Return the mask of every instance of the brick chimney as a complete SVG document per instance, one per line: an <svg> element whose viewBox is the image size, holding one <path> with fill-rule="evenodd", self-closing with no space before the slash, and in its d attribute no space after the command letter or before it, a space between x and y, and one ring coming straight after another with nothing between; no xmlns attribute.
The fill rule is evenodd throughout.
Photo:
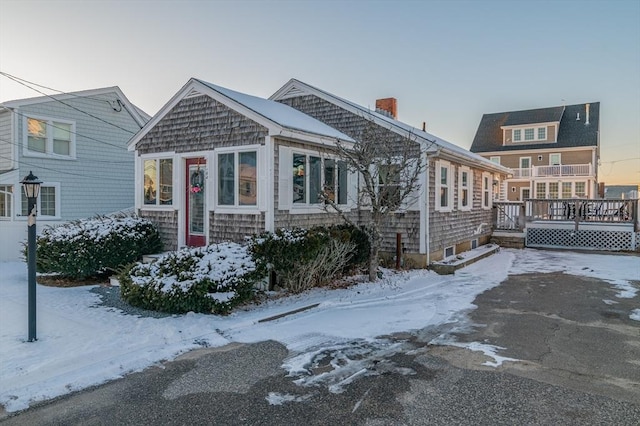
<svg viewBox="0 0 640 426"><path fill-rule="evenodd" d="M377 112L380 112L391 117L395 119L397 118L397 100L394 98L386 98L382 99L377 99L375 107Z"/></svg>

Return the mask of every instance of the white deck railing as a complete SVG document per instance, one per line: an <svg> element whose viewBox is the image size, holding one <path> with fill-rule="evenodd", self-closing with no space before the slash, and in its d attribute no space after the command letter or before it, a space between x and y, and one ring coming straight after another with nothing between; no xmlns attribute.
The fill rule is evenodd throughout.
<svg viewBox="0 0 640 426"><path fill-rule="evenodd" d="M519 168L513 169L513 178L547 177L593 176L593 168L591 164L575 164L573 165L564 165L542 166L534 166L530 168Z"/></svg>

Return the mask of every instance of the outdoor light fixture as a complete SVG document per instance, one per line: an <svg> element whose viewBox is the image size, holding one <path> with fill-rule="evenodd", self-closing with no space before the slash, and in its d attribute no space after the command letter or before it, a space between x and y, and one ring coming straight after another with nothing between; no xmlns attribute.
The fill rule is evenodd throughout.
<svg viewBox="0 0 640 426"><path fill-rule="evenodd" d="M42 182L30 171L29 175L24 178L20 183L23 185L24 191L28 201L28 259L28 341L33 342L37 340L36 335L36 239L36 212L37 198L39 194L40 186Z"/></svg>

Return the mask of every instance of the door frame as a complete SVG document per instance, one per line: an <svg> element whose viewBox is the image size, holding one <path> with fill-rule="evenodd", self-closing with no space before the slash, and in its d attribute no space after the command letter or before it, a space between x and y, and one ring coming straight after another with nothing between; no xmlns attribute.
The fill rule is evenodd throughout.
<svg viewBox="0 0 640 426"><path fill-rule="evenodd" d="M196 157L185 157L183 162L184 168L184 177L185 181L183 187L183 191L184 197L182 203L184 210L184 227L183 231L184 245L194 247L206 246L208 239L208 198L207 194L211 192L207 190L209 182L208 177L208 163L206 155L200 155ZM189 223L190 219L191 175L191 166L198 165L204 167L204 179L201 196L204 197L203 212L203 235L191 235Z"/></svg>

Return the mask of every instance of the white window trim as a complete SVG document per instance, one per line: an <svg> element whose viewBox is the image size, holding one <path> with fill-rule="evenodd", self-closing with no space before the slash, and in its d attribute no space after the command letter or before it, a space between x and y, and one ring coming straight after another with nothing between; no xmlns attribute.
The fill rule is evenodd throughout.
<svg viewBox="0 0 640 426"><path fill-rule="evenodd" d="M435 206L435 210L441 212L450 212L454 210L453 201L453 187L454 189L453 180L453 171L454 167L447 161L442 160L438 160L436 163L436 174L435 178L436 182ZM441 200L440 193L443 186L441 182L441 168L445 168L448 170L447 175L447 185L444 187L448 188L448 192L447 196L448 204L447 206L441 206Z"/></svg>
<svg viewBox="0 0 640 426"><path fill-rule="evenodd" d="M23 133L22 137L23 141L23 155L27 157L52 158L63 160L76 160L76 123L73 121L29 114L23 116ZM29 150L28 145L28 119L34 119L46 122L46 132L47 138L44 153ZM62 155L53 153L53 133L51 130L54 122L71 125L70 136L70 155Z"/></svg>
<svg viewBox="0 0 640 426"><path fill-rule="evenodd" d="M556 165L562 165L562 158L561 153L557 153L550 153L549 156L549 166L555 166L552 163L552 157L556 155L558 156L558 164L554 164Z"/></svg>
<svg viewBox="0 0 640 426"><path fill-rule="evenodd" d="M458 209L462 211L468 211L472 210L473 200L473 174L470 168L465 166L460 166L458 172ZM467 205L465 206L462 205L462 193L465 188L462 184L463 181L462 176L465 171L467 174L467 184L466 188L468 193L467 194Z"/></svg>
<svg viewBox="0 0 640 426"><path fill-rule="evenodd" d="M264 188L260 178L263 166L262 158L264 146L257 144L252 145L218 148L213 151L213 168L208 170L209 176L213 176L213 180L215 183L210 193L213 206L215 211L228 214L260 214L261 199ZM256 152L256 205L240 205L238 193L239 187L239 153ZM234 205L222 205L218 203L218 154L234 154ZM208 183L212 180L208 178Z"/></svg>
<svg viewBox="0 0 640 426"><path fill-rule="evenodd" d="M178 163L179 160L172 154L154 154L143 154L139 158L140 175L136 177L136 183L134 186L136 189L136 203L139 209L144 210L172 211L177 209L181 202L181 200L177 200L178 193L176 192L177 184L176 176ZM159 161L165 159L172 159L172 204L144 204L144 183L138 188L139 182L144 182L144 162L147 160L155 160L159 166ZM159 167L156 169L159 171Z"/></svg>
<svg viewBox="0 0 640 426"><path fill-rule="evenodd" d="M321 159L321 185L324 185L324 164L325 160L345 161L338 156L337 156L317 151L288 147L291 153L290 157L292 161L294 155L305 155L308 163L309 156L318 157ZM308 214L327 213L324 203L311 203L307 201L306 203L293 203L292 197L293 193L290 193L291 198L288 211L292 214ZM338 204L342 212L347 212L351 210L350 196L352 195L349 190L350 186L349 179L351 179L351 173L348 172L347 181L347 204ZM288 164L288 169L279 171L279 173L290 173L292 164ZM308 197L309 194L309 179L307 179L305 183L306 187L305 190ZM282 168L282 164L278 167ZM292 175L290 178L293 179Z"/></svg>
<svg viewBox="0 0 640 426"><path fill-rule="evenodd" d="M487 210L492 208L493 197L492 190L493 184L492 177L491 173L483 172L482 175L482 184L481 203L482 209ZM488 200L488 206L485 202L485 193L489 192L488 193L488 197L486 197Z"/></svg>
<svg viewBox="0 0 640 426"><path fill-rule="evenodd" d="M9 201L10 205L8 211L7 210L8 215L4 216L0 215L0 221L5 221L12 220L12 217L14 213L15 208L14 207L16 201L15 198L15 191L16 187L17 186L6 183L8 184L1 184L0 186L9 187L12 189L12 192L4 192L3 190L2 194L6 194L6 196Z"/></svg>
<svg viewBox="0 0 640 426"><path fill-rule="evenodd" d="M62 219L61 212L61 201L60 182L43 182L40 187L41 191L45 187L51 187L55 188L55 207L56 215L53 216L49 215L43 215L41 212L41 196L37 196L37 202L36 206L37 212L37 218L44 220L58 220ZM17 217L23 220L27 220L29 213L25 216L22 215L22 195L24 194L24 190L20 186L20 194L15 194L14 201L14 206Z"/></svg>

